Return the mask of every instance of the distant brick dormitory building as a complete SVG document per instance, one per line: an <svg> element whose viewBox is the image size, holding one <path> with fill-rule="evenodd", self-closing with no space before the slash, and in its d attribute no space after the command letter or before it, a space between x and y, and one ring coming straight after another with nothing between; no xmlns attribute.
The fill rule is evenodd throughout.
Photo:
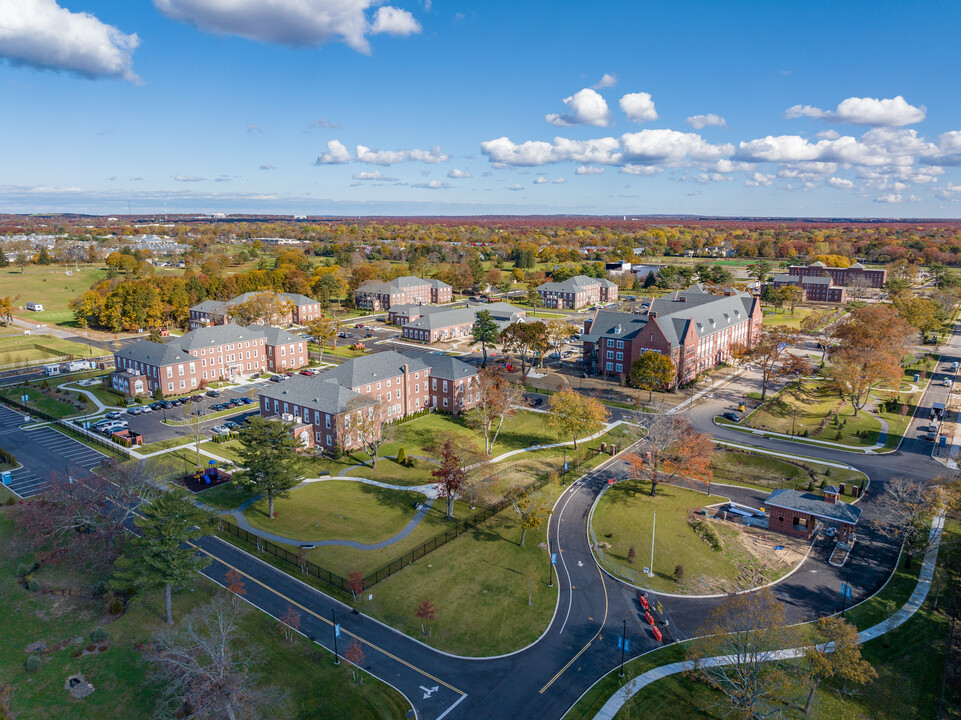
<svg viewBox="0 0 961 720"><path fill-rule="evenodd" d="M490 313L499 330L526 317L527 311L506 303L499 302L486 304L469 304L464 308L435 307L424 305L404 305L392 307L389 313L389 320L402 328L402 335L405 339L427 343L452 340L470 336L478 312L486 310Z"/></svg>
<svg viewBox="0 0 961 720"><path fill-rule="evenodd" d="M136 342L114 353L116 370L110 376L111 387L129 396L152 395L159 389L164 396L194 392L210 382L243 378L269 370L280 371L301 368L309 362L306 341L288 332L275 328L254 325L246 327L228 324L201 328L162 343L145 340Z"/></svg>
<svg viewBox="0 0 961 720"><path fill-rule="evenodd" d="M772 277L769 284L776 289L787 286L798 286L804 291L804 300L810 302L842 303L846 301L846 288L833 285L832 277L816 277L810 276L806 277L787 274L780 274Z"/></svg>
<svg viewBox="0 0 961 720"><path fill-rule="evenodd" d="M190 308L189 313L190 330L213 325L223 325L231 322L231 308L235 306L248 301L262 292L248 292L228 301L206 300ZM278 298L289 301L291 305L291 311L284 316L276 319L276 323L280 325L288 325L292 324L303 325L321 317L321 306L319 302L301 294L293 293L272 293L272 291L261 291L277 295Z"/></svg>
<svg viewBox="0 0 961 720"><path fill-rule="evenodd" d="M333 369L311 378L297 376L260 392L259 401L262 416L279 418L294 423L293 432L305 446L330 452L359 449L362 445L357 429L359 423L364 423L365 432L374 421L378 433L383 423L398 420L425 409L434 409L459 414L472 408L477 400L477 370L454 357L386 351L348 361Z"/></svg>
<svg viewBox="0 0 961 720"><path fill-rule="evenodd" d="M788 275L802 278L821 277L830 277L834 286L851 287L858 283L867 288L882 288L886 281L886 269L869 269L859 262L855 262L847 268L829 267L819 260L806 266L796 265L788 267Z"/></svg>
<svg viewBox="0 0 961 720"><path fill-rule="evenodd" d="M389 310L392 306L400 304L441 304L451 302L453 293L451 286L441 281L432 279L423 279L411 276L405 276L389 281L370 281L358 287L355 293L355 303L357 308L373 311Z"/></svg>
<svg viewBox="0 0 961 720"><path fill-rule="evenodd" d="M695 378L697 374L729 359L731 345L738 343L752 347L759 336L762 319L760 300L748 293L727 289L723 295L712 295L701 285L696 285L664 298L652 299L639 314L599 310L586 322L582 337L584 365L587 372L608 376L615 375L622 379L629 373L632 364L646 350L654 350L670 358L676 369L678 383L685 383Z"/></svg>
<svg viewBox="0 0 961 720"><path fill-rule="evenodd" d="M618 285L608 280L588 277L582 275L573 277L561 282L546 282L537 287L542 299L543 306L548 308L565 309L571 309L575 310L595 304L612 302L618 299Z"/></svg>

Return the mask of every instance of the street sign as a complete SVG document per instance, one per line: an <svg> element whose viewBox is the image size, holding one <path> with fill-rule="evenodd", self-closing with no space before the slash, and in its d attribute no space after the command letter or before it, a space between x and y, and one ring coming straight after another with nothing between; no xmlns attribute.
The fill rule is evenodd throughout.
<svg viewBox="0 0 961 720"><path fill-rule="evenodd" d="M336 638L339 638L341 634L341 627L339 623L336 623L334 627L334 633Z"/></svg>
<svg viewBox="0 0 961 720"><path fill-rule="evenodd" d="M21 396L21 402L26 403L29 401L29 395L25 394L24 394L22 395Z"/></svg>
<svg viewBox="0 0 961 720"><path fill-rule="evenodd" d="M846 583L842 584L841 592L842 596L848 599L851 599L853 594L852 589L850 585Z"/></svg>
<svg viewBox="0 0 961 720"><path fill-rule="evenodd" d="M564 468L565 472L569 470L569 463L570 462L566 461L564 463Z"/></svg>
<svg viewBox="0 0 961 720"><path fill-rule="evenodd" d="M649 575L650 575L650 570L648 567L644 567L643 570L644 574Z"/></svg>
<svg viewBox="0 0 961 720"><path fill-rule="evenodd" d="M660 601L658 601L657 604L657 610L659 614L663 614L663 607Z"/></svg>
<svg viewBox="0 0 961 720"><path fill-rule="evenodd" d="M551 563L552 565L556 565L557 561L557 553L552 553L551 556Z"/></svg>
<svg viewBox="0 0 961 720"><path fill-rule="evenodd" d="M629 653L630 651L630 642L629 638L625 638L624 641L624 651Z"/></svg>

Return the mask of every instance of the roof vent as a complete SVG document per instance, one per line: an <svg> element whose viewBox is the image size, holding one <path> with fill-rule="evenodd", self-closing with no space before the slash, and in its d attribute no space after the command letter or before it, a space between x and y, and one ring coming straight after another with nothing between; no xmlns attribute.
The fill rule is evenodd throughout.
<svg viewBox="0 0 961 720"><path fill-rule="evenodd" d="M678 296L678 301L682 302L686 302L687 301L687 297L685 296L680 296L679 298Z"/></svg>
<svg viewBox="0 0 961 720"><path fill-rule="evenodd" d="M622 333L622 327L619 323L614 329L614 334L618 334L618 335Z"/></svg>

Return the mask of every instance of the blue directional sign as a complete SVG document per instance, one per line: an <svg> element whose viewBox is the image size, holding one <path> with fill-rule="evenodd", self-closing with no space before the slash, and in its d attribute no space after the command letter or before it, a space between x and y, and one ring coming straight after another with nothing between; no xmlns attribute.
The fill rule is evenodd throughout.
<svg viewBox="0 0 961 720"><path fill-rule="evenodd" d="M617 649L622 649L626 652L630 652L630 640L621 636L617 636Z"/></svg>
<svg viewBox="0 0 961 720"><path fill-rule="evenodd" d="M570 462L566 461L564 463L564 470L567 471L569 470L569 463Z"/></svg>
<svg viewBox="0 0 961 720"><path fill-rule="evenodd" d="M339 638L341 635L341 627L339 623L336 623L334 627L334 631L335 637Z"/></svg>
<svg viewBox="0 0 961 720"><path fill-rule="evenodd" d="M552 553L551 556L551 563L552 565L556 565L557 561L557 553Z"/></svg>
<svg viewBox="0 0 961 720"><path fill-rule="evenodd" d="M842 584L841 592L842 596L850 600L853 594L851 586L846 583Z"/></svg>

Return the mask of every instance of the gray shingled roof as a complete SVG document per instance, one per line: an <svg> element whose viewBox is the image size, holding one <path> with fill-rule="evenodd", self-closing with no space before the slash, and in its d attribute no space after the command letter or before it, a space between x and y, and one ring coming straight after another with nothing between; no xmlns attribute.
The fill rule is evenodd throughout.
<svg viewBox="0 0 961 720"><path fill-rule="evenodd" d="M435 312L422 315L404 326L406 328L426 330L435 330L452 326L473 323L476 318L476 310L469 308L460 308L454 309L444 308L442 312Z"/></svg>
<svg viewBox="0 0 961 720"><path fill-rule="evenodd" d="M349 360L336 367L321 373L318 377L327 382L338 383L346 387L359 387L383 379L395 377L403 373L403 365L408 364L410 373L427 369L428 365L422 361L411 359L395 351L386 351L364 356Z"/></svg>
<svg viewBox="0 0 961 720"><path fill-rule="evenodd" d="M319 302L299 293L276 293L278 296L293 302L295 306L300 306L314 304ZM237 304L249 301L255 296L267 292L275 292L268 290L255 291L244 293L230 301L231 304Z"/></svg>
<svg viewBox="0 0 961 720"><path fill-rule="evenodd" d="M592 278L587 276L578 275L561 282L546 282L537 287L537 291L546 291L577 292L596 285L604 287L611 287L617 284L605 279Z"/></svg>
<svg viewBox="0 0 961 720"><path fill-rule="evenodd" d="M766 505L792 510L809 514L828 520L841 522L853 525L857 523L861 513L861 508L839 501L833 504L825 501L822 496L790 489L777 489L772 492L765 501Z"/></svg>
<svg viewBox="0 0 961 720"><path fill-rule="evenodd" d="M213 300L206 300L190 308L190 310L212 314L225 314L227 308L227 304L225 301Z"/></svg>
<svg viewBox="0 0 961 720"><path fill-rule="evenodd" d="M772 277L772 282L793 283L797 284L800 280L800 277L798 276L787 274L777 274Z"/></svg>
<svg viewBox="0 0 961 720"><path fill-rule="evenodd" d="M803 284L808 285L829 285L832 283L832 279L829 277L805 277L802 281Z"/></svg>
<svg viewBox="0 0 961 720"><path fill-rule="evenodd" d="M166 345L173 345L186 351L229 343L233 343L263 338L264 334L232 323L227 324L205 327L192 331L178 338L174 338L168 341Z"/></svg>
<svg viewBox="0 0 961 720"><path fill-rule="evenodd" d="M337 383L324 381L323 376L310 377L295 375L287 380L259 391L261 396L299 405L306 408L332 414L339 414L348 410L378 404L375 399L353 391Z"/></svg>
<svg viewBox="0 0 961 720"><path fill-rule="evenodd" d="M183 351L177 342L181 338L175 338L167 343L156 343L148 340L144 340L133 343L121 349L115 353L115 357L157 366L161 366L195 359L194 357Z"/></svg>
<svg viewBox="0 0 961 720"><path fill-rule="evenodd" d="M275 346L282 344L288 344L298 342L304 342L303 338L296 335L283 329L277 328L271 326L251 324L246 329L261 333L266 339L266 345Z"/></svg>
<svg viewBox="0 0 961 720"><path fill-rule="evenodd" d="M698 337L706 337L723 330L747 319L756 300L751 294L734 291L733 296L713 295L707 292L702 285L695 285L685 290L652 300L648 309L657 314L653 320L674 348L679 346L690 324L694 323ZM648 314L636 314L601 310L596 313L590 332L584 339L591 340L601 337L624 339L632 337L644 329L650 319ZM620 325L621 333L615 332Z"/></svg>
<svg viewBox="0 0 961 720"><path fill-rule="evenodd" d="M431 367L431 377L450 380L457 380L477 375L477 368L455 357L443 354L439 355L409 350L404 350L402 354L412 359L424 362Z"/></svg>

